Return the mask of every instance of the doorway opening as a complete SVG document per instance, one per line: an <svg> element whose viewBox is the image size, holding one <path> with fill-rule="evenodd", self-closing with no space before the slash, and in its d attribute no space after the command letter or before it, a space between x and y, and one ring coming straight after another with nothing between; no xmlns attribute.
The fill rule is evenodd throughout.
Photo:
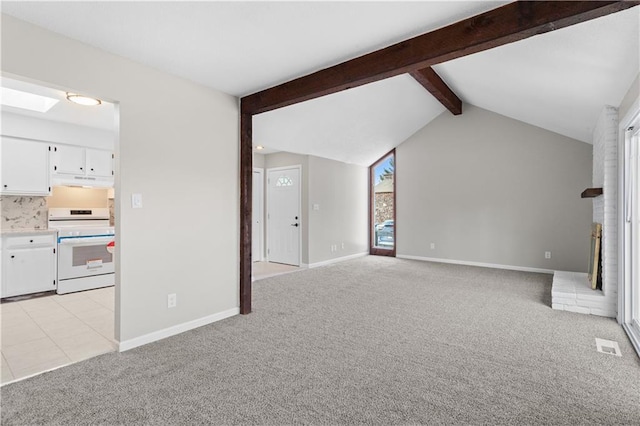
<svg viewBox="0 0 640 426"><path fill-rule="evenodd" d="M66 95L75 91L19 77L2 75L2 88L11 90L11 99L17 100L34 96L47 99L51 106L46 112L36 112L25 106L7 104L8 97L3 97L2 114L3 129L0 146L2 163L2 202L2 230L21 229L31 245L22 245L9 232L2 235L2 277L0 313L2 325L2 385L118 349L119 291L115 286L118 279L114 225L116 214L114 186L119 138L119 108L117 103L101 99L97 105L87 106L71 103ZM24 180L22 176L42 178ZM14 166L5 169L5 163ZM31 155L22 155L27 150Z"/></svg>
<svg viewBox="0 0 640 426"><path fill-rule="evenodd" d="M395 187L396 183L395 174L396 170L395 153L395 148L370 166L370 253L373 255L396 256L396 194Z"/></svg>
<svg viewBox="0 0 640 426"><path fill-rule="evenodd" d="M264 195L264 169L260 168L254 168L253 171L252 194L252 263L264 261L264 251L263 247L264 233Z"/></svg>
<svg viewBox="0 0 640 426"><path fill-rule="evenodd" d="M302 165L289 159L283 160L279 157L282 153L262 146L258 147L253 146L252 208L251 218L252 226L251 264L252 274L251 282L300 270L302 260Z"/></svg>

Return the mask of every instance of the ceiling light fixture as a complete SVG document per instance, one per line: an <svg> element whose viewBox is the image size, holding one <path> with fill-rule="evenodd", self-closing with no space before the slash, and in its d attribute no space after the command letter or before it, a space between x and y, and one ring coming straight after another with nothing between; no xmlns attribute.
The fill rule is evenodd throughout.
<svg viewBox="0 0 640 426"><path fill-rule="evenodd" d="M80 105L89 106L94 106L102 104L101 100L94 98L82 95L70 93L66 93L66 98L70 101Z"/></svg>
<svg viewBox="0 0 640 426"><path fill-rule="evenodd" d="M0 103L5 106L29 110L42 113L46 112L59 102L59 100L27 92L12 89L3 87L1 89L1 94Z"/></svg>
<svg viewBox="0 0 640 426"><path fill-rule="evenodd" d="M261 145L257 145L256 148L256 150L262 150L265 148Z"/></svg>

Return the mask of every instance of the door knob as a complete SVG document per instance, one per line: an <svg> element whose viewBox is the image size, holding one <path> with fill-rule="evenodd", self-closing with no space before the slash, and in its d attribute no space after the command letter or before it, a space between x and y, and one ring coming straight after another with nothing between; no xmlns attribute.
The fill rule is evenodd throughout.
<svg viewBox="0 0 640 426"><path fill-rule="evenodd" d="M300 225L297 223L293 224L290 225L293 226L297 227Z"/></svg>

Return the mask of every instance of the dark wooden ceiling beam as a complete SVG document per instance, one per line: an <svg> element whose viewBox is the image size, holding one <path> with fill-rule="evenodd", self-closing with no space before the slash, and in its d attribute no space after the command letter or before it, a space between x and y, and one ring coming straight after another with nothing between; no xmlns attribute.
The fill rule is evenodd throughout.
<svg viewBox="0 0 640 426"><path fill-rule="evenodd" d="M593 19L635 6L640 1L518 1L492 10L356 58L253 94L243 98L243 112L253 114L261 113L330 94L376 81L426 68L436 64L472 54Z"/></svg>
<svg viewBox="0 0 640 426"><path fill-rule="evenodd" d="M458 97L431 67L426 68L410 72L410 75L446 107L452 114L457 115L462 114L462 102Z"/></svg>

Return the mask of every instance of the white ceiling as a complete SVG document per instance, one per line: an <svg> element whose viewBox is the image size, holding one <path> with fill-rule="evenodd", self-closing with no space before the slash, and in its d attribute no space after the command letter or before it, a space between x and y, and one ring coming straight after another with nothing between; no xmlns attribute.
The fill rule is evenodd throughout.
<svg viewBox="0 0 640 426"><path fill-rule="evenodd" d="M236 96L243 96L309 73L496 7L504 2L241 2L182 1L166 2L22 2L1 1L2 12L114 53Z"/></svg>
<svg viewBox="0 0 640 426"><path fill-rule="evenodd" d="M330 158L344 162L368 166L414 133L446 109L410 76L406 74L374 83L254 116L253 127L254 143L270 147L278 146L278 150Z"/></svg>
<svg viewBox="0 0 640 426"><path fill-rule="evenodd" d="M499 6L507 2L127 2L2 2L0 6L3 12L117 54L237 96L245 95L360 55ZM638 71L638 21L640 7L440 65L434 67L463 101L587 142L591 139L590 130L604 104L618 105ZM365 165L399 144L443 110L423 88L405 75L256 116L254 132L255 142L273 149L305 153Z"/></svg>
<svg viewBox="0 0 640 426"><path fill-rule="evenodd" d="M640 69L639 60L639 36L640 6L628 10L517 42L434 66L435 70L464 101L472 104L588 143L592 142L592 131L599 114L605 104L618 106Z"/></svg>
<svg viewBox="0 0 640 426"><path fill-rule="evenodd" d="M49 111L43 113L1 105L1 111L4 112L33 117L46 120L62 122L112 131L115 127L115 108L113 104L103 101L102 104L95 106L85 106L76 104L67 100L65 91L39 85L23 81L2 77L0 80L0 86L12 89L44 96L59 100Z"/></svg>

